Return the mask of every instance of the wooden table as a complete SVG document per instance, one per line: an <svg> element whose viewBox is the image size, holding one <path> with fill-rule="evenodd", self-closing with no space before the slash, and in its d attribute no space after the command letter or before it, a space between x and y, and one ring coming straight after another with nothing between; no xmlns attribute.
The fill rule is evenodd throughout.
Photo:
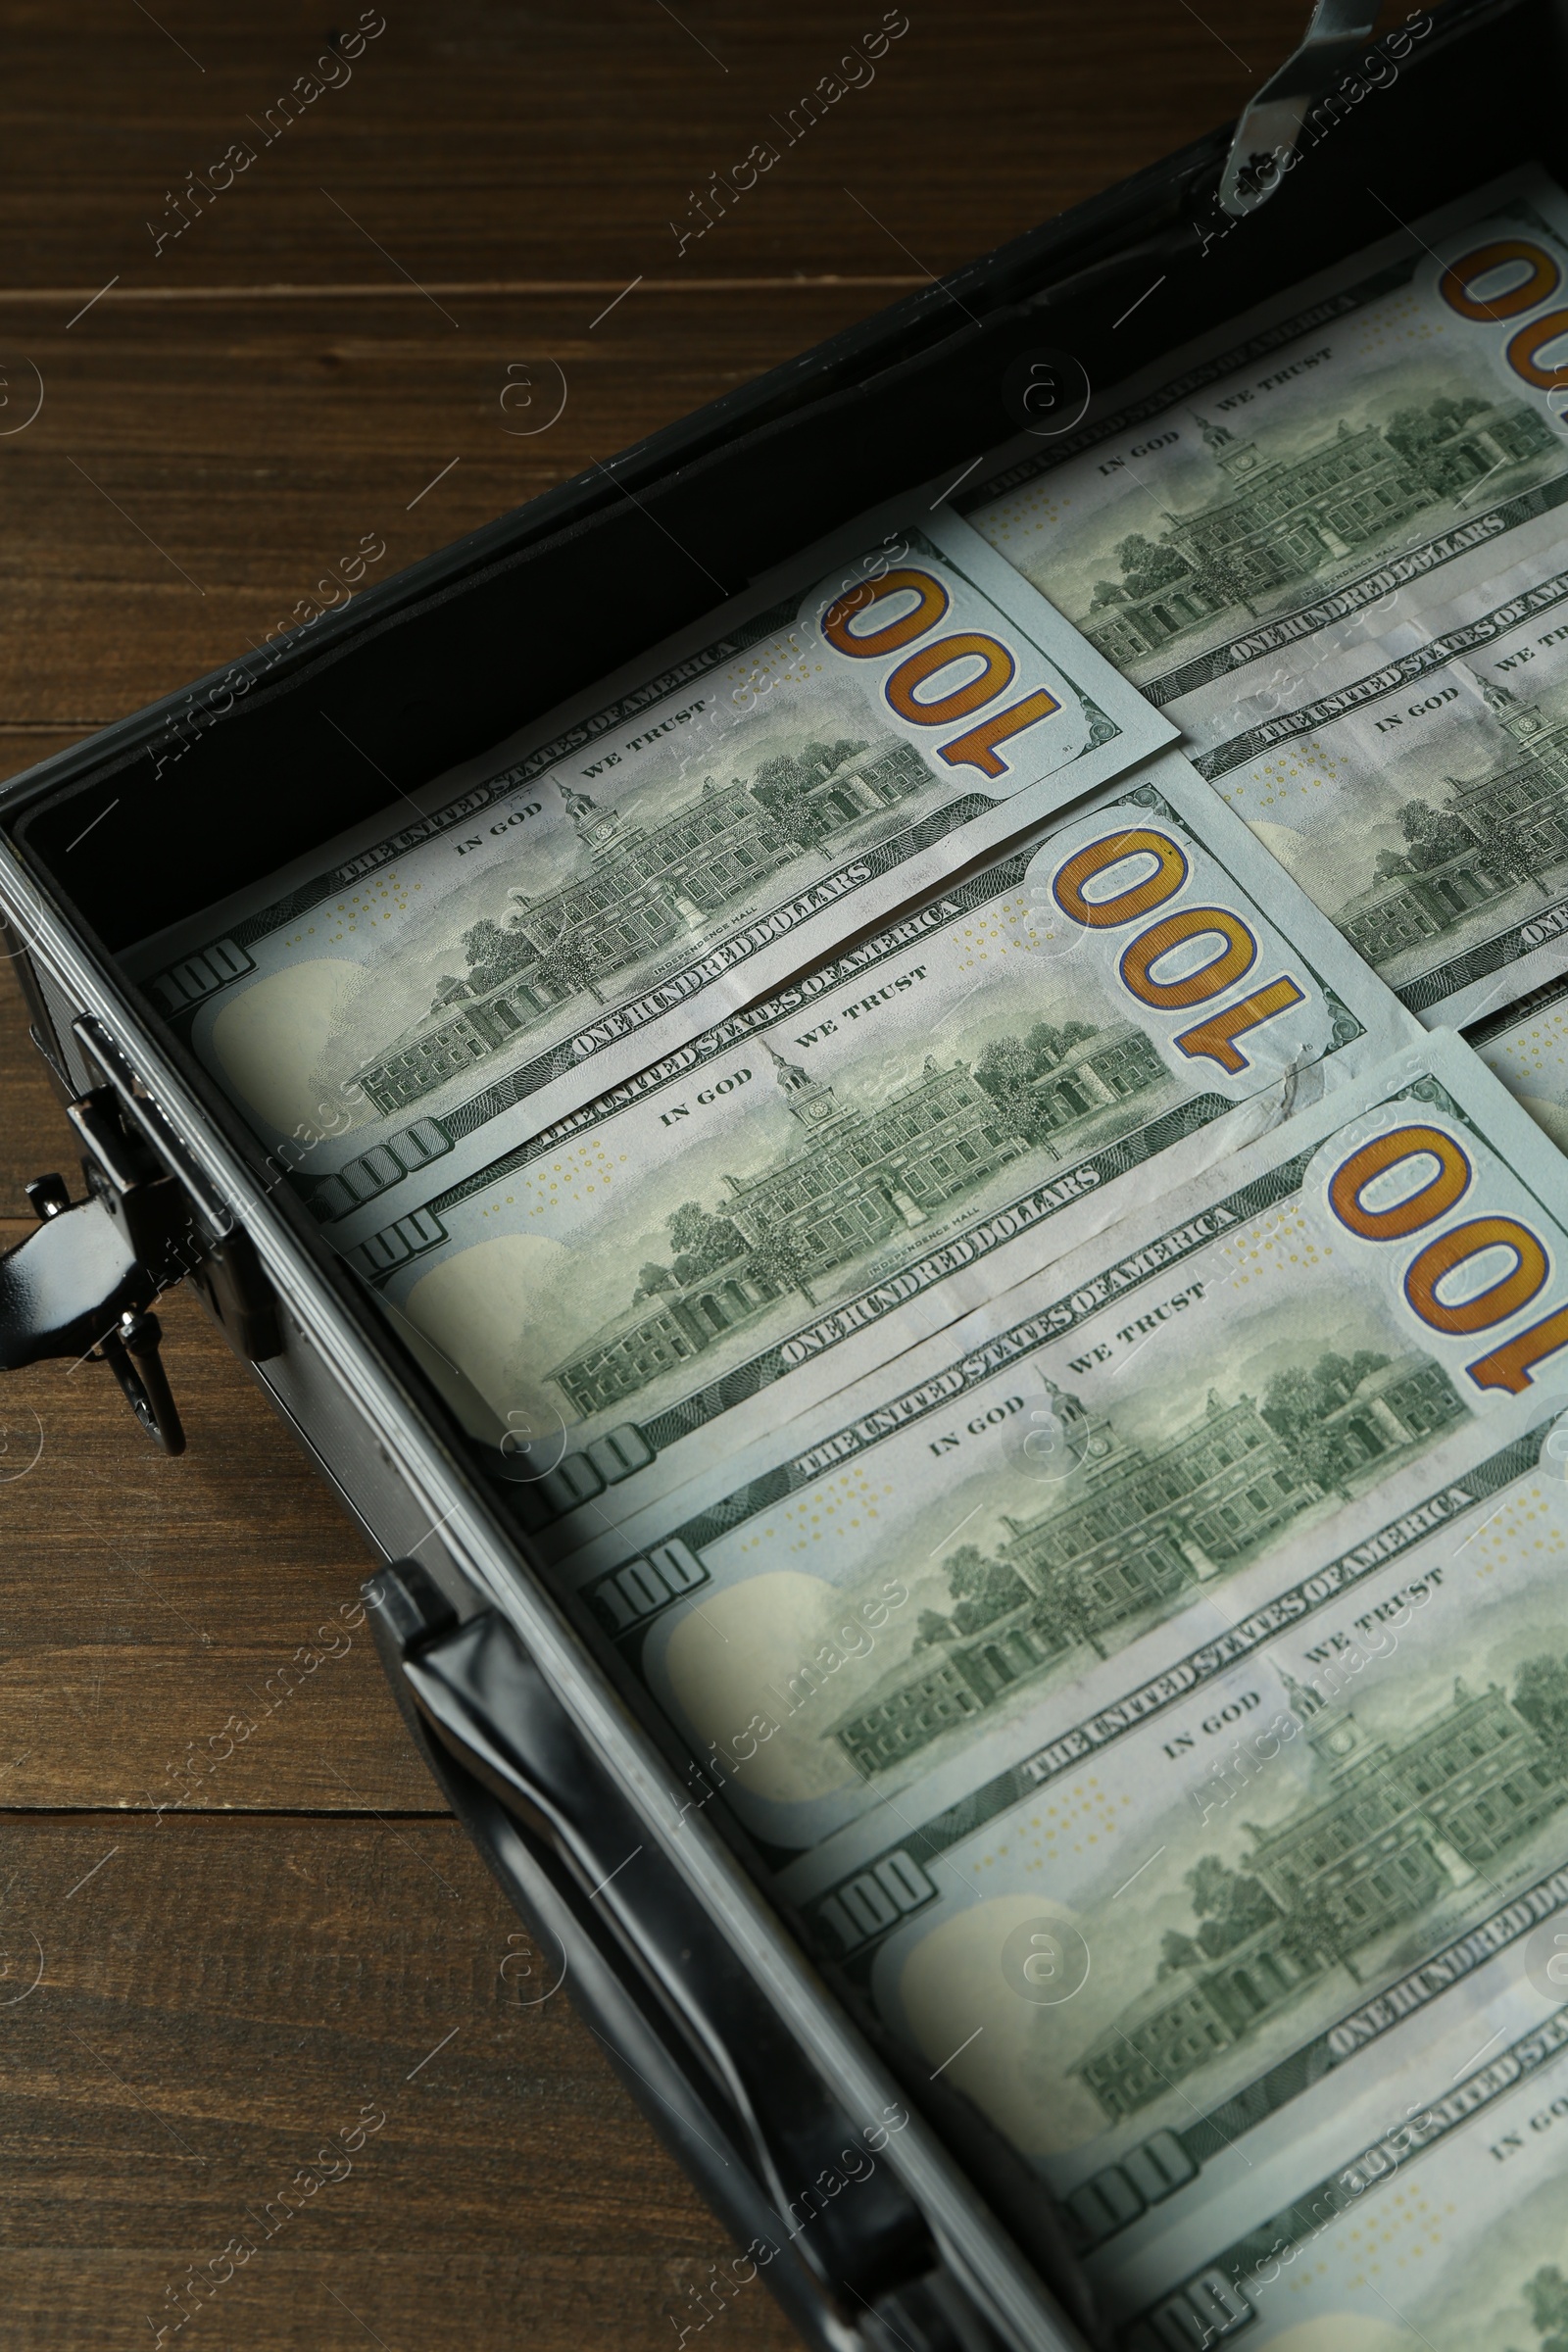
<svg viewBox="0 0 1568 2352"><path fill-rule="evenodd" d="M1224 119L1297 37L1300 0L1131 0L1123 7L908 4L908 30L701 239L695 196L773 130L881 13L604 0L529 13L495 0L390 0L340 26L385 27L318 72L329 25L290 0L247 15L182 0L90 0L69 13L4 10L0 665L0 755L8 774L259 642L368 535L386 541L378 577ZM50 1366L0 1386L0 1592L3 1595L0 2278L8 2347L670 2347L685 2328L761 2347L794 2340L760 2286L704 2328L703 2279L727 2247L562 1995L531 2003L521 1937L409 1746L352 1607L368 1552L188 1298L165 1308L168 1362L191 1439L182 1460L157 1457L101 1368ZM74 1159L9 976L0 979L0 1247L26 1231L24 1180ZM278 1674L329 1621L343 1633L285 1701ZM360 2131L351 2172L310 2172L317 2149ZM198 192L236 140L254 157L217 197ZM265 830L263 808L214 814Z"/></svg>

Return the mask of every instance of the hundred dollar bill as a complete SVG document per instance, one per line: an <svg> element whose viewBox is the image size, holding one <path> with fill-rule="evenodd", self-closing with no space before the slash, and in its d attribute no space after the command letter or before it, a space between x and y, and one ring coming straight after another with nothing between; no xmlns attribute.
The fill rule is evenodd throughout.
<svg viewBox="0 0 1568 2352"><path fill-rule="evenodd" d="M963 505L972 521L1161 708L1178 720L1198 765L1412 1010L1431 1024L1462 1025L1538 984L1568 918L1568 200L1535 167L1413 224L1110 396L1100 419L1004 466Z"/></svg>
<svg viewBox="0 0 1568 2352"><path fill-rule="evenodd" d="M1520 1396L1413 1456L1360 1406L1322 1414L1317 1464L1352 1492L1330 1521L1131 1650L1111 1674L1099 1667L1041 1705L1026 1753L992 1739L961 1775L940 1773L783 1873L782 1886L831 1951L866 1982L885 2023L935 2066L966 2043L949 2071L1062 2196L1085 2246L1118 2244L1128 2264L1174 2235L1189 2253L1238 2195L1388 2077L1410 2038L1425 2056L1444 2034L1473 2049L1498 1985L1562 1951L1552 1982L1568 1993L1568 1630L1558 1604L1568 1554L1568 1427L1559 1394ZM1370 1488L1343 1475L1344 1430L1403 1465Z"/></svg>
<svg viewBox="0 0 1568 2352"><path fill-rule="evenodd" d="M774 1847L807 1847L858 1821L909 1829L1024 1755L1141 1671L1124 1653L1143 1641L1188 1647L1186 1626L1267 1586L1280 1550L1436 1446L1568 1372L1568 1166L1460 1040L1440 1032L1126 1217L1047 1269L611 1530L602 1497L540 1539L699 1758L718 1762L730 1805Z"/></svg>
<svg viewBox="0 0 1568 2352"><path fill-rule="evenodd" d="M538 1129L760 995L1030 822L1127 769L1175 733L1104 660L957 519L913 501L863 518L641 662L288 869L135 951L128 962L154 1002L216 1076L325 1223L373 1198L403 1203L441 1158L448 1184L497 1156L496 1123L510 1115L511 1138Z"/></svg>
<svg viewBox="0 0 1568 2352"><path fill-rule="evenodd" d="M1237 2197L1256 2215L1240 2227L1218 2228L1205 2248L1189 2247L1185 2263L1156 2262L1092 2264L1101 2295L1126 2352L1189 2352L1217 2343L1306 2352L1553 2352L1568 2320L1568 2007L1519 1995L1503 2011L1504 2023L1449 2074L1441 2065L1455 2045L1429 2054L1438 2064L1408 2065L1387 2083L1383 2119L1361 2138L1341 2141L1321 2170L1298 2175L1273 2211L1257 2212L1255 2192Z"/></svg>
<svg viewBox="0 0 1568 2352"><path fill-rule="evenodd" d="M1481 1057L1559 1149L1568 1152L1568 974L1560 974L1515 1004L1472 1026L1466 1035Z"/></svg>
<svg viewBox="0 0 1568 2352"><path fill-rule="evenodd" d="M1167 754L762 1004L714 1026L609 1094L390 1221L374 1203L337 1229L349 1261L366 1277L477 1437L491 1441L542 1523L612 1489L617 1520L683 1482L699 1458L742 1446L1067 1250L1152 1184L1152 1163L1178 1148L1174 1171L1217 1155L1317 1093L1422 1033L1178 754Z"/></svg>

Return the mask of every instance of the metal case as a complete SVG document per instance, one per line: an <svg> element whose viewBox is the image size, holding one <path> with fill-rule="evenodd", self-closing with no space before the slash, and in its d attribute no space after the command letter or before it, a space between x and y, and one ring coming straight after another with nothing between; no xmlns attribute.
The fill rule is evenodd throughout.
<svg viewBox="0 0 1568 2352"><path fill-rule="evenodd" d="M183 1443L157 1354L156 1294L187 1276L289 1426L390 1563L368 1588L379 1647L413 1735L482 1852L536 1932L569 1950L574 1998L616 2054L628 2084L813 2346L1036 2347L1103 2343L1065 2222L981 2116L895 2049L768 1894L764 1862L715 1806L682 1812L686 1762L617 1672L602 1635L538 1574L507 1497L220 1094L119 968L116 952L369 815L385 797L373 761L414 781L475 754L703 612L847 516L1006 437L1005 380L1042 352L1069 356L1103 387L1261 299L1532 155L1568 175L1568 4L1563 0L1455 0L1388 85L1345 105L1287 177L1252 153L1288 146L1304 105L1355 53L1368 28L1323 0L1307 47L1250 109L1237 142L1216 134L360 596L339 613L43 763L0 791L0 903L31 1004L34 1037L81 1137L89 1196L74 1206L58 1183L32 1188L41 1230L0 1265L0 1367L99 1345L148 1432L173 1451ZM328 678L335 709L370 760L347 775L314 711ZM108 791L128 820L66 855ZM1193 2346L1232 2328L1194 2312ZM1162 277L1160 305L1135 301Z"/></svg>

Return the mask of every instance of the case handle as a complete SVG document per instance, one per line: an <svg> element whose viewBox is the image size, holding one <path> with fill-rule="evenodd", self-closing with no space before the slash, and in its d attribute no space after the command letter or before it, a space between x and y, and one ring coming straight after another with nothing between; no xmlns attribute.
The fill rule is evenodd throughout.
<svg viewBox="0 0 1568 2352"><path fill-rule="evenodd" d="M701 2115L697 2135L711 2155L729 2147L750 2176L741 2205L713 2164L694 2163L706 2190L741 2234L762 2217L751 2255L790 2258L768 2280L783 2291L785 2267L803 2266L815 2289L810 2336L832 2346L918 2344L921 2352L978 2352L999 2339L945 2276L919 2210L878 2155L896 2123L858 2129L832 2099L688 1887L653 1847L626 1796L588 1746L505 1619L488 1610L462 1623L427 1570L402 1560L365 1587L384 1662L416 1713L427 1760L525 1917L540 1910L539 1889L509 1869L490 1797L548 1884L558 1936L592 1955L589 1978L577 1981L577 2003L604 2016L604 1970L631 1999L641 2066L628 2053L624 2005L611 2050L666 2108L648 2112L669 2137L669 2116ZM648 2033L681 2082L678 2101L660 2091L647 2073ZM677 2150L692 2162L689 2121Z"/></svg>

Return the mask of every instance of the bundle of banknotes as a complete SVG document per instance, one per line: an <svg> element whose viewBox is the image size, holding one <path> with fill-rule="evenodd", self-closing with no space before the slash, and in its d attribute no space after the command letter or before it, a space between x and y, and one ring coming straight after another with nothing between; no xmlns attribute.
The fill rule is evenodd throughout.
<svg viewBox="0 0 1568 2352"><path fill-rule="evenodd" d="M1287 2352L1519 2351L1568 2344L1568 197L1534 168L1410 227L1096 402L1071 435L1025 437L973 467L960 504L924 490L858 521L643 662L289 870L137 951L143 986L230 1096L466 1429L551 1574L612 1640L692 1757L686 1813L722 1803L748 1828L797 1917L925 2069L980 2106L1062 2202L1117 2343L1159 2352L1235 2339Z"/></svg>

